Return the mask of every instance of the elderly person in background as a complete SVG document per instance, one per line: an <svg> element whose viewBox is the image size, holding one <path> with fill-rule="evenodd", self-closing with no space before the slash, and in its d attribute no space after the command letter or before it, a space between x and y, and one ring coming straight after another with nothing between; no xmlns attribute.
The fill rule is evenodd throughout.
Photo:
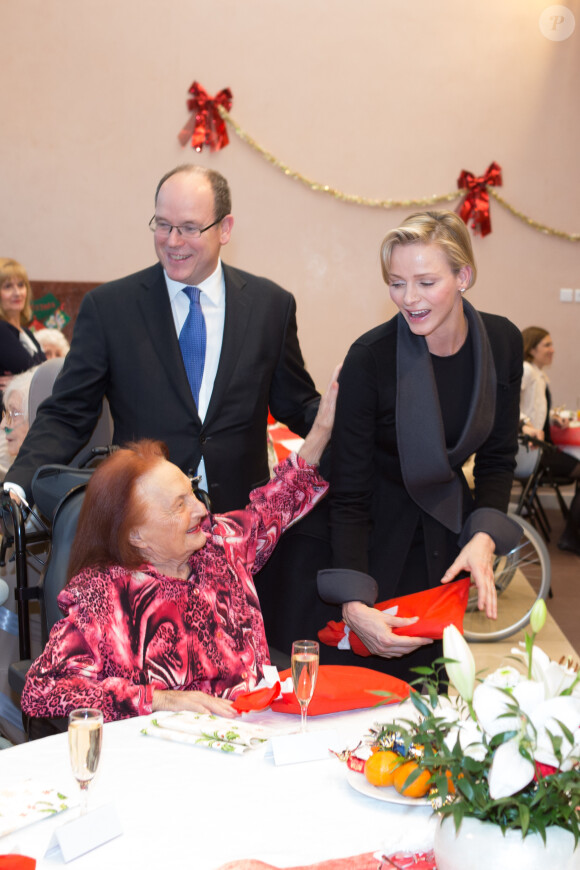
<svg viewBox="0 0 580 870"><path fill-rule="evenodd" d="M72 577L58 599L65 616L52 630L46 649L30 670L22 697L22 710L31 717L60 717L77 707L98 707L108 721L164 710L188 710L235 716L231 700L256 686L269 655L262 616L252 576L265 564L284 529L308 513L326 492L327 485L315 468L330 437L338 385L334 379L322 401L312 428L300 450L279 465L271 482L251 493L247 509L213 516L193 494L189 478L167 459L167 451L161 443L145 439L115 453L96 470L88 486L68 569Z"/></svg>
<svg viewBox="0 0 580 870"><path fill-rule="evenodd" d="M35 331L35 337L45 354L47 360L55 358L64 358L67 354L70 348L69 342L60 330L55 328L45 328Z"/></svg>
<svg viewBox="0 0 580 870"><path fill-rule="evenodd" d="M4 474L17 455L29 428L28 407L28 396L33 375L37 368L37 366L23 373L18 375L11 379L4 393L2 403L2 413L0 437L0 474Z"/></svg>
<svg viewBox="0 0 580 870"><path fill-rule="evenodd" d="M33 334L27 327L32 317L30 284L24 267L16 261L8 258L0 258L0 393L5 390L12 377L37 365L46 359L45 355Z"/></svg>
<svg viewBox="0 0 580 870"><path fill-rule="evenodd" d="M550 413L551 397L548 378L544 369L551 364L554 353L554 347L551 336L545 328L532 326L525 328L522 332L524 348L524 369L521 387L520 422L522 432L551 444L550 421L562 428L569 424L558 415ZM555 449L543 451L540 460L541 465L557 478L565 477L576 484L576 491L570 506L565 528L558 543L560 549L580 555L580 463L573 456ZM526 448L520 448L518 457L526 458Z"/></svg>
<svg viewBox="0 0 580 870"><path fill-rule="evenodd" d="M38 367L34 367L12 378L4 393L2 412L2 427L6 440L7 451L12 461L17 454L26 436L29 427L28 400L31 382Z"/></svg>
<svg viewBox="0 0 580 870"><path fill-rule="evenodd" d="M25 732L14 724L20 717L20 712L13 701L8 679L8 666L19 658L19 648L17 608L14 592L16 584L15 562L11 558L8 550L5 567L2 569L3 577L0 581L0 733L7 737L15 744L25 741ZM30 385L38 366L12 378L4 393L0 437L0 472L12 463L17 454L29 428L28 403ZM40 619L33 604L30 622L31 635L35 654L42 650L40 624ZM30 586L35 585L33 575L36 571L35 563L32 559L28 566ZM27 529L34 526L34 521L31 516L27 523Z"/></svg>

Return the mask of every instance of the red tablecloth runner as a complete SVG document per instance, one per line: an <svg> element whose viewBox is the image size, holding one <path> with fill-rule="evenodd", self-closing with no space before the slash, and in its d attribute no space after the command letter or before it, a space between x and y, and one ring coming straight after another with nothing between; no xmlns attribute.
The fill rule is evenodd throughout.
<svg viewBox="0 0 580 870"><path fill-rule="evenodd" d="M414 854L399 852L381 860L376 858L374 853L367 853L340 859L332 859L314 864L294 866L286 870L412 870L437 870L432 852ZM222 866L217 870L280 870L280 868L256 860L247 859L230 862Z"/></svg>

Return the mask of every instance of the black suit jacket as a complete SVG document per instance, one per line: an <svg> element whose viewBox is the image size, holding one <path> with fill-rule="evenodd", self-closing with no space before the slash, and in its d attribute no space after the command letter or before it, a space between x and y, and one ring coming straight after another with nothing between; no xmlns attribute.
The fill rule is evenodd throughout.
<svg viewBox="0 0 580 870"><path fill-rule="evenodd" d="M271 281L225 266L226 309L222 350L211 399L204 422L199 419L182 359L162 267L158 264L143 271L97 288L84 297L76 323L71 348L51 396L40 407L37 417L6 479L28 489L37 466L48 462L67 463L86 442L96 422L104 395L108 398L113 419L115 445L142 438L162 439L168 446L171 460L184 470L196 469L203 455L213 507L220 512L246 506L249 491L268 479L266 432L268 406L275 417L303 437L309 431L320 398L304 365L297 335L295 300L292 295Z"/></svg>

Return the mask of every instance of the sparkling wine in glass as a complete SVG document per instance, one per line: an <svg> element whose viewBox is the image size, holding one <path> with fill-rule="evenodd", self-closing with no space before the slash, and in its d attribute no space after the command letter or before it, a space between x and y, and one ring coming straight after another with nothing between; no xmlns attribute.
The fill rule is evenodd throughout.
<svg viewBox="0 0 580 870"><path fill-rule="evenodd" d="M306 731L307 710L314 691L318 672L319 660L319 642L308 640L300 640L293 643L291 660L293 685L296 697L299 703L301 711L301 733Z"/></svg>
<svg viewBox="0 0 580 870"><path fill-rule="evenodd" d="M79 784L81 792L81 815L86 814L87 810L88 787L97 770L101 753L103 722L103 715L100 710L84 708L71 711L69 718L68 731L70 760L73 773Z"/></svg>

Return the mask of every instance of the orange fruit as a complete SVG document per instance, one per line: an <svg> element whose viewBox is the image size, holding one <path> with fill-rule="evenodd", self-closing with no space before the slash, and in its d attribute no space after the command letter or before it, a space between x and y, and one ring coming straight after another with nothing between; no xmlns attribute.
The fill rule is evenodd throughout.
<svg viewBox="0 0 580 870"><path fill-rule="evenodd" d="M448 794L455 795L456 791L455 785L452 778L451 771L447 769L445 772L445 775L447 779Z"/></svg>
<svg viewBox="0 0 580 870"><path fill-rule="evenodd" d="M376 751L368 758L365 764L364 772L367 779L372 785L379 786L392 786L394 771L401 762L401 757L395 752L391 750Z"/></svg>
<svg viewBox="0 0 580 870"><path fill-rule="evenodd" d="M398 792L407 797L417 798L422 797L429 791L431 775L429 771L425 770L420 773L410 784L406 785L406 781L412 773L418 769L418 764L414 761L408 761L398 767L394 773L393 780L393 784Z"/></svg>

